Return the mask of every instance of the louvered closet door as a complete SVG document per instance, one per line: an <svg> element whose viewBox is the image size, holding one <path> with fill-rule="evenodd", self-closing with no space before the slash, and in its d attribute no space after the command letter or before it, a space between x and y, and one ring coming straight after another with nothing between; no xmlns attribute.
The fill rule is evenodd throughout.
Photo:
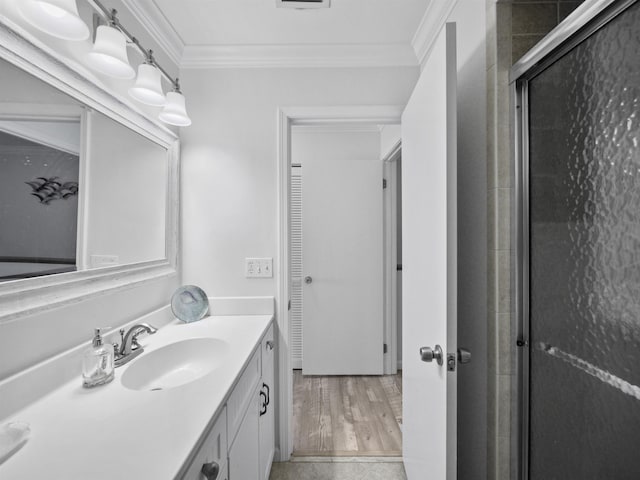
<svg viewBox="0 0 640 480"><path fill-rule="evenodd" d="M292 367L296 369L302 368L302 318L303 314L302 285L303 266L302 261L302 229L301 166L291 166L290 218L290 294L291 308L289 313L290 319L290 343Z"/></svg>
<svg viewBox="0 0 640 480"><path fill-rule="evenodd" d="M374 160L335 161L324 159L306 159L302 169L303 305L303 374L349 374L383 374L383 291L382 162Z"/></svg>

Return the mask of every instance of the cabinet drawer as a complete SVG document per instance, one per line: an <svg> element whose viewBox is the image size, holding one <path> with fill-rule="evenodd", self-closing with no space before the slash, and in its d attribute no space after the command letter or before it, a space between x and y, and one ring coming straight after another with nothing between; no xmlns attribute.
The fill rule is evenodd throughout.
<svg viewBox="0 0 640 480"><path fill-rule="evenodd" d="M227 452L228 448L227 435L227 415L226 408L224 408L214 424L183 477L183 480L207 480L207 478L202 472L203 465L209 463L214 462L218 464L220 468L220 472L215 480L224 480L222 474L226 475L227 467Z"/></svg>
<svg viewBox="0 0 640 480"><path fill-rule="evenodd" d="M251 402L255 402L254 396L254 392L261 375L261 361L260 348L257 348L252 355L247 367L246 367L227 402L228 430L228 438L229 444L232 444L247 407Z"/></svg>

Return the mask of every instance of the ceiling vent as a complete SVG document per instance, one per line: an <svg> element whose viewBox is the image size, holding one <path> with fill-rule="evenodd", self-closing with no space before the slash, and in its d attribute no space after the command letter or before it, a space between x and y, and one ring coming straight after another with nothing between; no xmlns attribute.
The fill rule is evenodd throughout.
<svg viewBox="0 0 640 480"><path fill-rule="evenodd" d="M304 9L325 8L330 7L331 0L276 0L276 6L284 8Z"/></svg>

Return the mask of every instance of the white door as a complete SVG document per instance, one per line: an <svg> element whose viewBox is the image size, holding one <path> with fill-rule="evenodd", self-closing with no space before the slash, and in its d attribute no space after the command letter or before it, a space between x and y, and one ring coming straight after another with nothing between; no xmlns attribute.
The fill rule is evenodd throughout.
<svg viewBox="0 0 640 480"><path fill-rule="evenodd" d="M309 158L302 166L302 205L303 285L303 374L329 375L350 374L383 374L383 235L382 162L375 159L370 160L337 161Z"/></svg>
<svg viewBox="0 0 640 480"><path fill-rule="evenodd" d="M455 24L447 24L439 35L418 83L402 116L403 299L403 454L408 480L437 479L456 479L456 373L447 371L447 352L456 353L457 302L456 247L456 81ZM435 360L430 363L421 360L420 349L425 346L433 348L438 344L442 347L444 360L441 366Z"/></svg>

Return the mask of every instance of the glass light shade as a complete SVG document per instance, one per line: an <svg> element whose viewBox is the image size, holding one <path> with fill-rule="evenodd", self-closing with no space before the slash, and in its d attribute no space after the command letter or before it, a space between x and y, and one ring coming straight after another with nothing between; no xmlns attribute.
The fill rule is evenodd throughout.
<svg viewBox="0 0 640 480"><path fill-rule="evenodd" d="M164 122L172 125L181 126L188 126L192 123L186 112L185 99L181 93L173 91L174 92L168 92L166 96L167 102L162 111L159 115L159 119Z"/></svg>
<svg viewBox="0 0 640 480"><path fill-rule="evenodd" d="M67 40L80 41L87 39L90 33L89 29L79 16L75 0L19 0L17 3L18 8L23 17L34 27L50 35Z"/></svg>
<svg viewBox="0 0 640 480"><path fill-rule="evenodd" d="M138 74L135 85L129 89L129 95L136 100L144 104L155 106L164 106L166 103L166 98L162 90L161 83L161 71L156 67L149 64L141 64L138 68Z"/></svg>
<svg viewBox="0 0 640 480"><path fill-rule="evenodd" d="M128 62L127 51L126 38L123 33L116 28L105 25L100 25L97 29L95 42L92 50L87 57L87 62L90 67L99 72L112 77L122 79L132 79L135 75L135 71Z"/></svg>

